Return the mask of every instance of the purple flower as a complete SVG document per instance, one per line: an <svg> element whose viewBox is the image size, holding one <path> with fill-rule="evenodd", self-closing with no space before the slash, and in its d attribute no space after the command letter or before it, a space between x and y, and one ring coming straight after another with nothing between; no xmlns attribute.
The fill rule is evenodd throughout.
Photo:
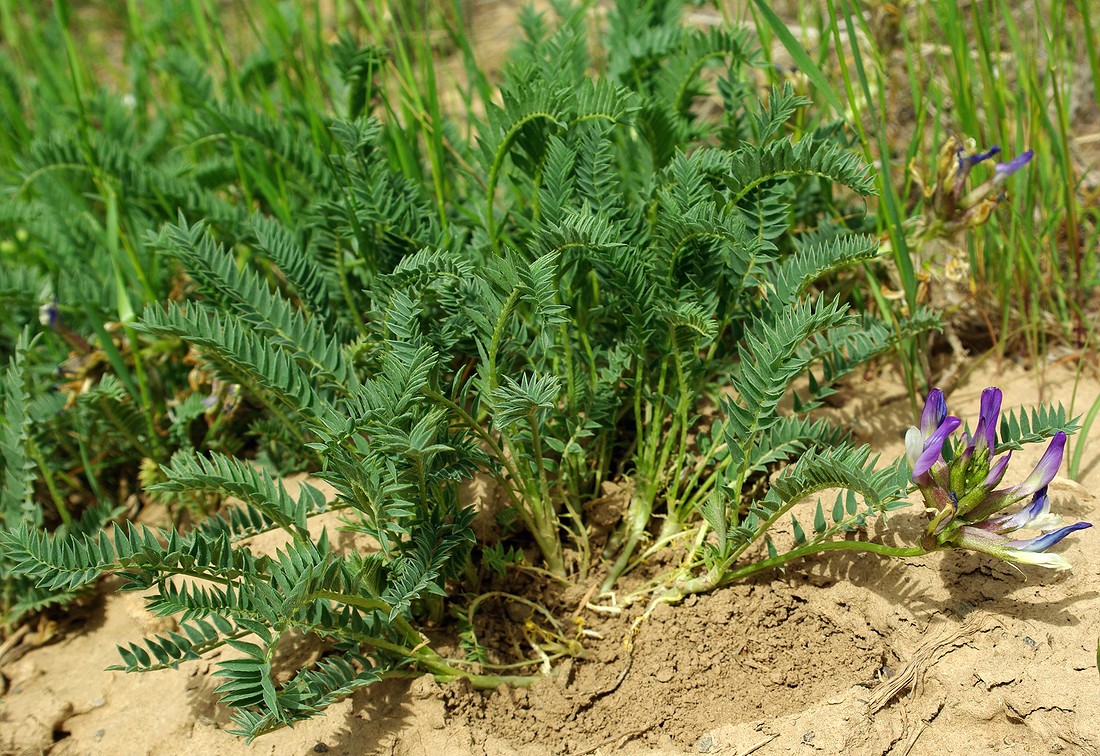
<svg viewBox="0 0 1100 756"><path fill-rule="evenodd" d="M996 426L999 415L1002 398L1002 393L998 388L990 387L982 391L979 420L973 436L964 433L964 448L961 456L963 465L968 464L975 454L979 454L978 464L987 464L995 448Z"/></svg>
<svg viewBox="0 0 1100 756"><path fill-rule="evenodd" d="M1027 165L1034 155L1033 151L1029 150L1005 162L995 163L993 174L979 185L967 191L966 186L972 167L1001 153L1000 148L994 145L988 151L968 154L961 147L957 151L955 160L951 167L951 175L940 180L945 189L935 195L934 207L946 230L952 233L963 228L980 226L987 221L999 199L999 187L1007 181L1009 177Z"/></svg>
<svg viewBox="0 0 1100 756"><path fill-rule="evenodd" d="M913 427L908 430L905 437L906 453L912 470L913 480L922 485L927 483L927 474L933 466L942 456L942 447L946 440L961 424L959 417L947 416L946 402L943 392L938 389L932 389L929 393L922 415L920 428Z"/></svg>
<svg viewBox="0 0 1100 756"><path fill-rule="evenodd" d="M943 446L962 421L948 415L945 399L939 390L930 391L918 428L910 428L906 435L906 454L913 471L913 479L922 493L930 519L921 541L922 548L930 549L952 547L981 551L1010 561L1040 565L1055 569L1067 569L1071 566L1063 556L1045 553L1048 549L1071 533L1092 526L1084 521L1063 527L1061 518L1051 514L1047 487L1059 470L1066 444L1066 434L1061 431L1055 433L1041 459L1029 476L1017 486L994 490L1005 474L1012 453L993 459L996 448L996 432L1003 396L999 389L992 387L983 390L978 421L972 436L965 434L957 454L947 463L943 461ZM1002 511L1032 496L1029 504L1010 514ZM1031 538L1013 538L1017 532L1024 529L1040 533Z"/></svg>
<svg viewBox="0 0 1100 756"><path fill-rule="evenodd" d="M975 451L981 452L984 448L991 456L995 450L996 430L1002 399L1002 392L996 386L984 389L981 398L979 420L974 435L973 443Z"/></svg>
<svg viewBox="0 0 1100 756"><path fill-rule="evenodd" d="M92 352L92 348L88 341L65 323L61 315L56 295L50 301L42 305L39 309L39 322L44 326L49 328L60 336L73 350L78 355L83 356Z"/></svg>
<svg viewBox="0 0 1100 756"><path fill-rule="evenodd" d="M1092 523L1080 521L1051 532L1046 533L1041 536L1030 539L1010 541L1007 547L1018 550L1035 553L1041 552L1054 545L1073 532L1091 527Z"/></svg>
<svg viewBox="0 0 1100 756"><path fill-rule="evenodd" d="M1048 531L1060 526L1062 521L1060 517L1050 513L1050 501L1046 488L1037 491L1031 503L1013 514L993 516L974 525L999 534L1003 534L1027 527L1044 531Z"/></svg>
<svg viewBox="0 0 1100 756"><path fill-rule="evenodd" d="M42 305L39 309L39 321L42 325L52 329L57 329L59 322L59 310L56 296L50 301Z"/></svg>
<svg viewBox="0 0 1100 756"><path fill-rule="evenodd" d="M1009 488L992 491L992 486L999 482L999 478L988 487L983 496L968 499L963 509L970 520L982 520L1046 488L1058 472L1066 443L1066 434L1060 430L1055 435L1043 456L1030 475L1022 483ZM992 468L988 477L992 477Z"/></svg>
<svg viewBox="0 0 1100 756"><path fill-rule="evenodd" d="M942 447L946 440L961 424L961 419L949 415L930 437L924 438L923 449L913 469L914 476L920 476L929 471L938 460L942 459Z"/></svg>
<svg viewBox="0 0 1100 756"><path fill-rule="evenodd" d="M994 179L995 184L1003 183L1007 178L1027 165L1034 155L1034 151L1029 149L1006 162L996 164L994 168L995 172Z"/></svg>
<svg viewBox="0 0 1100 756"><path fill-rule="evenodd" d="M1066 433L1058 431L1052 439L1045 453L1027 479L1012 490L1018 498L1023 498L1045 488L1056 475L1061 463L1067 439Z"/></svg>
<svg viewBox="0 0 1100 756"><path fill-rule="evenodd" d="M947 414L947 409L945 396L942 390L934 388L929 393L926 399L926 403L922 413L920 428L922 435L927 439L944 421Z"/></svg>
<svg viewBox="0 0 1100 756"><path fill-rule="evenodd" d="M974 153L969 155L965 155L965 149L960 147L957 152L959 163L959 171L964 174L968 171L970 167L986 160L1000 153L1001 149L996 145L991 145L988 151L981 153Z"/></svg>
<svg viewBox="0 0 1100 756"><path fill-rule="evenodd" d="M981 486L987 490L992 490L1002 479L1011 458L1012 452L1010 451L992 464L988 473Z"/></svg>
<svg viewBox="0 0 1100 756"><path fill-rule="evenodd" d="M974 526L963 526L954 542L959 547L990 554L1004 560L1018 563L1035 565L1057 570L1069 570L1071 565L1064 555L1048 553L1045 550L1059 541L1071 532L1090 527L1091 523L1079 522L1034 539L1013 541L1005 537Z"/></svg>
<svg viewBox="0 0 1100 756"><path fill-rule="evenodd" d="M1078 522L1061 528L1061 517L1050 514L1050 502L1045 487L1036 493L1032 503L1013 514L994 517L969 525L962 526L954 541L958 546L988 553L1009 561L1037 565L1059 570L1069 569L1071 565L1063 555L1045 553L1047 549L1056 544L1071 533L1092 526L1087 522ZM1022 529L1037 530L1043 534L1029 539L1010 539L1008 535Z"/></svg>

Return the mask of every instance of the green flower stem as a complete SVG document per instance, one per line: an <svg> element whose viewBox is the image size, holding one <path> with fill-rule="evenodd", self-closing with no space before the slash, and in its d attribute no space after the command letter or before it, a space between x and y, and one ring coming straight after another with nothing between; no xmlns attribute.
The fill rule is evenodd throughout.
<svg viewBox="0 0 1100 756"><path fill-rule="evenodd" d="M105 419L109 421L115 431L125 438L130 447L143 457L151 458L159 461L160 457L154 452L153 448L145 443L129 429L128 425L114 412L109 402L102 402L99 407ZM140 379L143 398L147 396L145 379ZM156 433L155 428L149 430L150 437L155 439ZM153 414L151 410L146 409L142 414L148 417ZM135 370L135 374L139 376L145 375L143 370ZM134 355L138 354L135 349Z"/></svg>
<svg viewBox="0 0 1100 756"><path fill-rule="evenodd" d="M362 315L351 288L351 284L348 278L348 272L359 264L368 265L369 277L373 278L377 273L377 267L363 252L363 245L359 244L358 249L359 258L348 263L342 251L335 256L339 286L342 297L350 312L352 321L361 337L367 335L366 320ZM354 237L359 240L364 239L365 235L356 212L347 212L346 215L350 223ZM351 207L356 204L354 197L345 188L343 197ZM361 157L357 160L363 173L368 173L365 163ZM345 171L345 181L350 182L350 172Z"/></svg>
<svg viewBox="0 0 1100 756"><path fill-rule="evenodd" d="M714 444L702 458L696 468L685 490L692 491L692 495L676 511L676 515L683 523L710 494L715 487L719 476L729 464L730 457L725 458L717 463L709 475L702 482L698 481L718 450L728 449L727 444Z"/></svg>
<svg viewBox="0 0 1100 756"><path fill-rule="evenodd" d="M935 550L918 546L910 547L893 547L873 542L857 541L832 541L824 543L805 544L785 553L731 570L716 568L706 575L676 583L673 589L675 599L696 593L706 592L730 583L748 578L756 574L785 564L790 561L819 553L834 551L863 551L889 557L900 558L923 556Z"/></svg>
<svg viewBox="0 0 1100 756"><path fill-rule="evenodd" d="M573 357L573 350L569 348L572 341L567 323L562 323L558 330L559 336L559 343L565 347L560 358L555 357L553 361L554 373L560 376L563 372L565 376L566 394L568 405L574 407L579 406L577 387L578 382L575 361ZM555 295L555 303L561 305L560 292Z"/></svg>
<svg viewBox="0 0 1100 756"><path fill-rule="evenodd" d="M455 666L428 646L405 646L374 636L345 632L344 634L362 643L414 662L416 666L433 674L438 680L443 682L458 679L468 679L475 688L484 689L491 689L506 685L526 688L545 676L487 675L468 672ZM411 675L420 676L417 671Z"/></svg>
<svg viewBox="0 0 1100 756"><path fill-rule="evenodd" d="M698 531L680 529L673 532L666 533L662 531L645 550L636 556L628 565L623 574L630 573L650 559L666 549L677 540L690 538L694 532L696 538L701 535ZM702 534L708 533L705 522L699 527ZM687 552L690 556L695 553L694 549Z"/></svg>
<svg viewBox="0 0 1100 756"><path fill-rule="evenodd" d="M312 601L320 599L354 606L367 611L376 611L389 617L393 612L393 607L386 601L369 597L326 590L321 590L313 592L297 603L299 607L304 606ZM422 642L422 637L409 623L402 615L398 614L388 624L402 633L405 637L405 641L415 646Z"/></svg>
<svg viewBox="0 0 1100 756"><path fill-rule="evenodd" d="M639 482L629 504L619 542L610 546L619 546L619 553L601 588L604 592L610 591L629 564L632 554L639 544L651 517L659 485L658 468L656 464L657 449L660 444L662 423L658 421L655 405L648 404L648 425L639 424L639 430L645 429L649 432L639 455L641 464L638 473ZM658 384L657 397L663 396L667 372L667 363L662 363ZM636 408L636 415L641 416L641 410Z"/></svg>
<svg viewBox="0 0 1100 756"><path fill-rule="evenodd" d="M513 492L511 497L522 520L536 542L546 562L547 569L558 577L565 577L564 559L557 531L557 519L554 512L552 502L544 498L539 489L539 482L525 475L521 476L517 474L514 479L521 490L522 498L517 497ZM507 444L508 457L521 460L525 454L514 452L512 444ZM511 490L511 485L505 490Z"/></svg>
<svg viewBox="0 0 1100 756"><path fill-rule="evenodd" d="M88 449L87 440L83 434L78 434L76 438L77 449L89 488L95 499L101 501L107 498L99 482L97 469L93 464ZM47 476L46 483L48 487L54 485L46 471L42 470L42 474ZM78 487L75 481L74 486Z"/></svg>
<svg viewBox="0 0 1100 756"><path fill-rule="evenodd" d="M642 534L649 519L652 507L646 500L635 497L632 501L629 517L626 521L627 525L627 538L620 551L618 557L610 570L608 575L601 587L601 592L610 592L614 587L620 575L624 573L630 561L630 557L640 542Z"/></svg>
<svg viewBox="0 0 1100 756"><path fill-rule="evenodd" d="M287 415L282 410L276 398L260 387L258 395L265 398L265 406L290 433L303 450L309 450L306 436L299 427L300 423L295 422Z"/></svg>
<svg viewBox="0 0 1100 756"><path fill-rule="evenodd" d="M410 453L415 469L417 477L418 494L421 502L426 502L429 500L426 479L426 475L423 455L419 453Z"/></svg>
<svg viewBox="0 0 1100 756"><path fill-rule="evenodd" d="M550 113L536 112L527 115L511 125L503 137L494 155L486 187L486 229L491 247L497 254L501 254L498 228L494 214L494 208L497 186L503 165L515 140L524 127L529 123L536 120L546 120L553 126L560 126L559 122Z"/></svg>
<svg viewBox="0 0 1100 756"><path fill-rule="evenodd" d="M131 354L134 364L134 374L139 391L150 449L143 454L158 461L165 458L163 451L160 434L157 432L156 419L148 377L151 372L143 367L142 351L139 347L138 336L128 321L122 321L122 327L131 347ZM144 443L137 448L146 448Z"/></svg>
<svg viewBox="0 0 1100 756"><path fill-rule="evenodd" d="M531 426L532 442L532 450L538 473L539 496L543 503L550 506L550 511L553 512L550 490L545 468L537 411L535 407L529 407L527 414L527 419Z"/></svg>
<svg viewBox="0 0 1100 756"><path fill-rule="evenodd" d="M467 679L475 689L490 690L504 686L517 687L530 687L540 680L547 679L542 675L508 675L476 674L464 671L450 665L445 662L431 662L418 658L418 662L431 671L438 681L446 682L458 679Z"/></svg>

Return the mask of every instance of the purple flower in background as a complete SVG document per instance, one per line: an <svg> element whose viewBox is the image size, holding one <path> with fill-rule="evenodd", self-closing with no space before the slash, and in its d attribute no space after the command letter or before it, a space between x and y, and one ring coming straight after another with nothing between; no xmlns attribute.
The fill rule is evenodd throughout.
<svg viewBox="0 0 1100 756"><path fill-rule="evenodd" d="M1008 178L1026 166L1034 156L1033 150L1027 150L1008 161L994 164L994 175L968 193L958 201L957 208L963 212L960 220L971 226L979 225L987 220L998 199L998 188L1007 182Z"/></svg>
<svg viewBox="0 0 1100 756"><path fill-rule="evenodd" d="M59 310L56 296L39 308L39 321L42 325L54 330L59 322Z"/></svg>
<svg viewBox="0 0 1100 756"><path fill-rule="evenodd" d="M975 186L970 187L970 175L975 165L992 160L1003 153L999 146L993 145L983 151L976 150L958 136L953 135L943 144L937 159L935 184L923 191L930 211L922 215L921 235L926 238L948 238L960 231L986 223L1003 195L999 188L1013 175L1025 167L1034 156L1034 151L1028 150L1003 162L994 162L991 174Z"/></svg>
<svg viewBox="0 0 1100 756"><path fill-rule="evenodd" d="M1007 178L1021 169L1028 164L1034 155L1034 151L1029 149L1006 162L995 164L995 174L993 179L995 184L1003 183Z"/></svg>
<svg viewBox="0 0 1100 756"><path fill-rule="evenodd" d="M92 347L86 339L67 325L61 315L57 297L53 296L50 301L42 305L39 309L39 322L59 335L73 350L78 355L86 355L92 352Z"/></svg>
<svg viewBox="0 0 1100 756"><path fill-rule="evenodd" d="M1000 146L992 145L986 152L982 153L965 154L965 149L960 147L957 152L959 163L959 173L965 175L972 166L991 158L1001 152Z"/></svg>

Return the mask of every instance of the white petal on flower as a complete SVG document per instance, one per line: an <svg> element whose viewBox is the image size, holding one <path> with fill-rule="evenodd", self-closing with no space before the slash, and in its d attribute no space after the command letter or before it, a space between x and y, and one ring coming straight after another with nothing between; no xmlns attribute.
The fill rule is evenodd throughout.
<svg viewBox="0 0 1100 756"><path fill-rule="evenodd" d="M1005 549L1003 553L1003 558L1014 562L1039 566L1061 571L1069 570L1072 566L1068 560L1061 554L1042 552L1031 552L1014 549Z"/></svg>
<svg viewBox="0 0 1100 756"><path fill-rule="evenodd" d="M919 428L915 427L910 427L907 431L905 437L905 443L906 455L910 468L914 468L924 450L924 438Z"/></svg>
<svg viewBox="0 0 1100 756"><path fill-rule="evenodd" d="M1048 513L1039 516L1028 522L1025 527L1029 529L1035 529L1044 532L1055 530L1061 527L1063 523L1063 519L1061 516Z"/></svg>

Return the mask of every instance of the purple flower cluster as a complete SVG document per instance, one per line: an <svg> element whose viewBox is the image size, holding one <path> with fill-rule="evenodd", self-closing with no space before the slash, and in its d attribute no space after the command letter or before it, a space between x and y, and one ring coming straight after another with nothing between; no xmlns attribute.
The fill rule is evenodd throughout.
<svg viewBox="0 0 1100 756"><path fill-rule="evenodd" d="M982 393L978 423L972 435L964 433L961 446L950 462L944 461L943 446L963 421L948 414L944 393L934 388L928 395L919 427L910 428L905 439L907 458L912 469L912 479L922 494L931 519L921 542L925 549L956 547L985 552L1006 560L1063 570L1071 567L1066 557L1045 551L1074 531L1090 527L1090 523L1082 521L1062 527L1061 518L1051 514L1047 486L1059 470L1066 442L1066 434L1060 431L1055 434L1041 460L1028 478L1016 486L998 489L1011 457L1011 451L995 460L996 432L1003 392L993 386ZM1022 539L1013 537L1020 530L1038 531L1041 535ZM1010 515L1003 512L1030 497L1031 501Z"/></svg>
<svg viewBox="0 0 1100 756"><path fill-rule="evenodd" d="M952 234L964 228L980 226L987 221L1008 178L1025 167L1035 155L1030 149L1004 162L995 162L992 175L979 185L968 191L969 177L973 167L1001 154L1001 148L995 145L984 151L974 151L966 148L960 139L953 137L943 145L937 161L935 185L926 193L931 206L930 218L926 218L926 226Z"/></svg>

